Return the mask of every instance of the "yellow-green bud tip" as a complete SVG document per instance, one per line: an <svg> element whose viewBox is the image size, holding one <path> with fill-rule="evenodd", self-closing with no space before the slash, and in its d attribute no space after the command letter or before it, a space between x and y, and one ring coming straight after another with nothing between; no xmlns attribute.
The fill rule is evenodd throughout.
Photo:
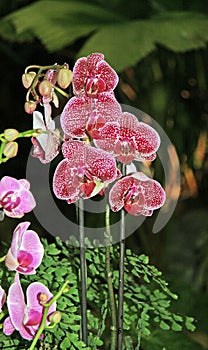
<svg viewBox="0 0 208 350"><path fill-rule="evenodd" d="M8 142L5 146L3 152L4 156L8 158L12 158L16 156L18 151L18 146L17 142L11 141L12 142Z"/></svg>
<svg viewBox="0 0 208 350"><path fill-rule="evenodd" d="M48 301L48 296L44 293L40 293L38 297L39 297L40 302L45 303Z"/></svg>
<svg viewBox="0 0 208 350"><path fill-rule="evenodd" d="M26 113L31 114L35 111L36 107L36 103L33 101L26 101L24 107Z"/></svg>
<svg viewBox="0 0 208 350"><path fill-rule="evenodd" d="M61 320L62 316L60 311L56 311L52 313L49 317L49 321L53 323L59 323Z"/></svg>
<svg viewBox="0 0 208 350"><path fill-rule="evenodd" d="M34 79L36 75L36 74L37 73L32 71L28 73L24 73L22 76L22 80L23 86L27 89L31 86Z"/></svg>
<svg viewBox="0 0 208 350"><path fill-rule="evenodd" d="M4 130L4 138L8 141L13 141L18 137L19 133L16 129L11 129L13 128Z"/></svg>
<svg viewBox="0 0 208 350"><path fill-rule="evenodd" d="M69 86L72 81L72 71L68 69L64 68L63 68L59 70L57 77L57 82L59 86L63 89L65 89Z"/></svg>

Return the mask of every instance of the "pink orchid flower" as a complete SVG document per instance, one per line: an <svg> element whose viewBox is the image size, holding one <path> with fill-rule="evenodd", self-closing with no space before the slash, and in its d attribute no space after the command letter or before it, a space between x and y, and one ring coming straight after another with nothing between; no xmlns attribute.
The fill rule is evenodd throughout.
<svg viewBox="0 0 208 350"><path fill-rule="evenodd" d="M47 163L52 161L56 157L59 152L60 141L59 136L59 132L55 128L55 123L51 116L51 107L49 103L45 103L44 106L44 117L40 112L36 111L33 112L33 129L42 129L43 133L36 137L32 137L31 141L32 141L34 147L32 152L32 156L38 158L43 163Z"/></svg>
<svg viewBox="0 0 208 350"><path fill-rule="evenodd" d="M98 98L95 103L91 98L87 97L76 97L71 98L64 108L61 117L61 124L62 128L66 135L73 137L84 137L86 130L90 135L90 136L94 137L93 130L94 132L99 128L103 127L106 122L114 120L121 114L121 107L112 94L108 94L100 93Z"/></svg>
<svg viewBox="0 0 208 350"><path fill-rule="evenodd" d="M31 222L23 222L16 226L14 231L10 249L7 254L5 263L8 269L13 271L14 270L22 274L28 275L29 274L36 274L36 269L41 263L43 257L44 251L43 245L41 243L38 235L35 231L31 230L27 230Z"/></svg>
<svg viewBox="0 0 208 350"><path fill-rule="evenodd" d="M94 134L94 142L97 147L102 149L108 152L118 159L121 163L127 164L134 160L141 161L150 160L154 160L156 156L156 151L158 150L160 143L160 138L157 132L151 127L143 122L139 122L137 118L132 113L124 112L112 122L108 122Z"/></svg>
<svg viewBox="0 0 208 350"><path fill-rule="evenodd" d="M0 208L2 208L4 213L5 214L10 217L17 218L21 218L26 213L30 212L35 207L36 203L32 194L29 190L30 188L30 183L26 179L22 179L18 180L12 177L6 176L1 179L0 184Z"/></svg>
<svg viewBox="0 0 208 350"><path fill-rule="evenodd" d="M18 273L15 277L14 283L10 286L7 299L7 304L9 313L9 317L6 318L4 322L3 329L4 334L11 335L16 329L24 339L31 340L34 338L37 331L40 326L42 320L44 309L40 300L42 294L49 301L53 296L46 286L41 283L37 282L31 283L27 289L26 293L27 299L27 305L25 302L24 294L21 286ZM46 323L48 326L49 322L48 316L56 310L56 302L55 302L50 306Z"/></svg>
<svg viewBox="0 0 208 350"><path fill-rule="evenodd" d="M97 98L99 94L103 92L108 93L112 93L118 82L118 77L116 73L108 63L104 59L104 55L99 53L94 53L86 57L82 57L76 61L73 71L73 86L74 94L78 96L86 95L92 98Z"/></svg>
<svg viewBox="0 0 208 350"><path fill-rule="evenodd" d="M142 215L145 216L151 216L154 210L160 208L164 204L166 197L165 191L160 184L156 181L147 177L147 176L140 172L138 172L131 175L132 176L127 176L117 181L110 191L109 195L109 199L110 205L112 210L116 212L123 208L129 213L136 216Z"/></svg>
<svg viewBox="0 0 208 350"><path fill-rule="evenodd" d="M114 158L106 152L87 145L85 143L78 141L66 141L61 148L65 159L60 162L55 171L53 181L53 189L57 198L67 200L68 203L76 202L80 198L90 198L99 192L105 183L110 183L120 176L120 172L116 167L116 163Z"/></svg>
<svg viewBox="0 0 208 350"><path fill-rule="evenodd" d="M2 308L6 300L6 293L2 287L0 285L0 312L2 312Z"/></svg>

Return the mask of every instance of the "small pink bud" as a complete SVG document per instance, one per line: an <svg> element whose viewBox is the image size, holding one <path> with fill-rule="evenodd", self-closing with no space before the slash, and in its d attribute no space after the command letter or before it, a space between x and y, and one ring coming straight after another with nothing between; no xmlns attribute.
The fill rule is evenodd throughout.
<svg viewBox="0 0 208 350"><path fill-rule="evenodd" d="M57 82L60 87L64 89L65 89L69 86L72 81L72 71L66 68L63 68L59 70L57 77Z"/></svg>
<svg viewBox="0 0 208 350"><path fill-rule="evenodd" d="M43 97L47 97L51 95L52 91L52 85L50 81L44 80L39 84L38 88L40 93Z"/></svg>
<svg viewBox="0 0 208 350"><path fill-rule="evenodd" d="M34 79L36 75L36 74L37 73L32 71L28 73L24 73L22 76L22 80L23 86L27 89L31 86Z"/></svg>
<svg viewBox="0 0 208 350"><path fill-rule="evenodd" d="M17 142L11 141L12 142L8 142L5 146L3 152L4 156L8 158L12 158L16 156L18 151L18 146Z"/></svg>
<svg viewBox="0 0 208 350"><path fill-rule="evenodd" d="M4 138L8 141L13 141L18 137L19 133L16 129L11 129L13 128L4 130Z"/></svg>
<svg viewBox="0 0 208 350"><path fill-rule="evenodd" d="M26 101L24 107L26 113L31 114L35 111L36 107L36 103L33 101Z"/></svg>
<svg viewBox="0 0 208 350"><path fill-rule="evenodd" d="M40 302L45 303L48 301L48 296L44 293L40 293L38 297L39 297Z"/></svg>
<svg viewBox="0 0 208 350"><path fill-rule="evenodd" d="M53 323L59 323L61 320L62 316L60 311L56 311L52 313L49 317L49 321Z"/></svg>

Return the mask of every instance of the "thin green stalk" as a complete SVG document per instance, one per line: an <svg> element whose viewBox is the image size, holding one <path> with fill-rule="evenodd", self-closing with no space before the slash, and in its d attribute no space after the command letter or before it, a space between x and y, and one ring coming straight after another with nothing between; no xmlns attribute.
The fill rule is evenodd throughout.
<svg viewBox="0 0 208 350"><path fill-rule="evenodd" d="M81 334L82 342L83 340L86 344L88 344L87 323L87 274L86 263L85 248L85 244L84 223L84 207L83 198L79 199L79 223L80 245L80 266L81 272L80 270L81 288Z"/></svg>
<svg viewBox="0 0 208 350"><path fill-rule="evenodd" d="M110 237L111 236L110 229L110 208L108 204L106 207L106 215L105 219L106 229L106 235L108 242L107 241L108 244L106 248L106 271L107 281L108 287L109 301L111 316L111 341L110 350L116 350L117 342L117 327L116 312L116 308L112 278L112 274L110 260L110 250L111 246Z"/></svg>
<svg viewBox="0 0 208 350"><path fill-rule="evenodd" d="M124 267L125 247L125 214L124 210L121 210L120 229L120 250L119 271L119 281L118 302L118 350L122 350L123 332L123 322L124 296ZM123 165L122 168L122 174L125 175L126 171L125 165Z"/></svg>
<svg viewBox="0 0 208 350"><path fill-rule="evenodd" d="M41 323L39 328L28 350L32 350L34 349L36 344L40 337L46 327L46 323L49 309L52 304L63 294L67 286L70 281L68 279L63 285L55 296L47 303L42 303L43 307L44 307L44 311Z"/></svg>

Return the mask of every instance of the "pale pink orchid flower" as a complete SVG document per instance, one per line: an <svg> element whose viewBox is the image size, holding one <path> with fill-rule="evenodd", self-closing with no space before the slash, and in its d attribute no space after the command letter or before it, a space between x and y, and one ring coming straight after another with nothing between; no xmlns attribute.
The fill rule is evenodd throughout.
<svg viewBox="0 0 208 350"><path fill-rule="evenodd" d="M11 335L16 329L24 339L31 340L34 338L40 326L42 320L44 309L41 300L41 295L44 295L45 300L49 301L53 296L46 286L38 282L34 282L29 285L26 291L26 298L27 302L25 302L24 294L21 285L18 273L15 277L14 283L10 286L7 299L7 305L9 313L9 317L6 318L3 325L3 332L7 335ZM50 307L48 311L48 316L46 321L46 325L49 325L49 317L56 309L56 301ZM43 336L41 334L41 339Z"/></svg>
<svg viewBox="0 0 208 350"><path fill-rule="evenodd" d="M117 212L123 208L129 213L136 216L142 215L145 216L151 216L154 210L160 208L164 204L166 197L165 191L159 183L159 182L148 177L144 174L140 172L136 172L130 176L123 177L123 178L117 181L111 189L109 195L109 200L112 211Z"/></svg>
<svg viewBox="0 0 208 350"><path fill-rule="evenodd" d="M43 163L48 163L52 161L58 154L60 149L60 137L58 129L55 128L55 121L51 117L51 107L49 103L44 103L44 116L38 111L33 111L33 129L41 129L43 132L36 137L32 137L31 142L32 140L33 146L32 156L38 158Z"/></svg>
<svg viewBox="0 0 208 350"><path fill-rule="evenodd" d="M35 200L31 192L29 191L30 187L30 183L26 179L22 179L18 180L12 177L8 176L4 176L0 182L0 207L3 211L5 215L14 218L21 218L26 213L32 211L36 204Z"/></svg>
<svg viewBox="0 0 208 350"><path fill-rule="evenodd" d="M14 271L14 270L22 274L28 275L36 273L36 269L41 263L43 257L44 249L42 244L38 235L34 230L27 230L31 222L23 222L18 224L14 231L10 248L6 256L5 264L9 270Z"/></svg>

